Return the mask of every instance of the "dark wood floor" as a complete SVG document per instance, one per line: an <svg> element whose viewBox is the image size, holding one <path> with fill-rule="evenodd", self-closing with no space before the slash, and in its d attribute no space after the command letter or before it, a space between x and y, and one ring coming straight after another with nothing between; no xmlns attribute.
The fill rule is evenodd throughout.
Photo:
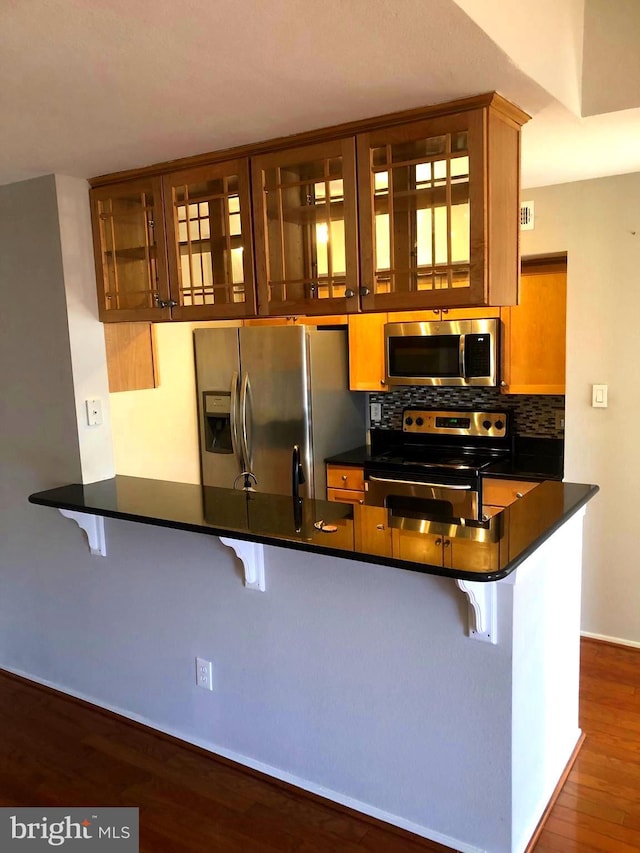
<svg viewBox="0 0 640 853"><path fill-rule="evenodd" d="M363 853L406 853L448 849L341 809L227 762L25 681L0 673L0 806L139 806L141 825L141 850L145 853L227 852ZM581 689L581 723L586 741L535 845L535 851L637 853L640 849L640 651L584 640L582 646Z"/></svg>

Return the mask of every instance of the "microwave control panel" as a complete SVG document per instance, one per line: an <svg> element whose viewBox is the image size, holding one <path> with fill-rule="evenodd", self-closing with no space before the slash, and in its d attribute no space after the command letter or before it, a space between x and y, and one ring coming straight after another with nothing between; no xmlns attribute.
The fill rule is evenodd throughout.
<svg viewBox="0 0 640 853"><path fill-rule="evenodd" d="M508 425L508 414L504 412L476 412L442 411L415 409L405 409L403 413L403 432L411 434L436 435L449 435L475 437L506 438Z"/></svg>

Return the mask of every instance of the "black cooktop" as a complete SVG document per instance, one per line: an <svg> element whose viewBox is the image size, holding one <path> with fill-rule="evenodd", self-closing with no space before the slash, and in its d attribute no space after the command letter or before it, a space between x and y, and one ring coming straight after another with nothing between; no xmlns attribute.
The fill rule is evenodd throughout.
<svg viewBox="0 0 640 853"><path fill-rule="evenodd" d="M406 473L426 474L431 473L458 475L475 475L484 470L494 463L508 458L510 451L502 449L487 450L468 447L445 446L431 447L423 445L403 444L388 449L365 462L365 469L392 472L396 471Z"/></svg>

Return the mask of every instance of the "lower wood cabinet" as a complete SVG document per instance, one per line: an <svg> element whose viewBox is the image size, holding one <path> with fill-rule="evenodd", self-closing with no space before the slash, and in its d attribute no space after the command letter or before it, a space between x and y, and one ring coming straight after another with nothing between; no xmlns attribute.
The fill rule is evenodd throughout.
<svg viewBox="0 0 640 853"><path fill-rule="evenodd" d="M364 504L364 473L362 467L327 464L326 468L327 482L327 500L357 504Z"/></svg>
<svg viewBox="0 0 640 853"><path fill-rule="evenodd" d="M483 504L495 507L506 507L522 497L537 486L539 482L492 478L484 477L482 486Z"/></svg>
<svg viewBox="0 0 640 853"><path fill-rule="evenodd" d="M387 508L354 506L354 533L356 550L401 560L471 571L496 571L506 561L508 553L508 541L507 530L502 528L490 541L479 541L437 534L421 533L389 526Z"/></svg>

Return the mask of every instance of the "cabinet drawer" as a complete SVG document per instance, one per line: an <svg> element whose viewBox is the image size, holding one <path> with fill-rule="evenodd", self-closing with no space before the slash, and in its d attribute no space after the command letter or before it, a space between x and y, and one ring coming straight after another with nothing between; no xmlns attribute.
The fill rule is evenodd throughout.
<svg viewBox="0 0 640 853"><path fill-rule="evenodd" d="M342 502L356 504L364 504L364 491L329 488L327 490L327 500L332 501Z"/></svg>
<svg viewBox="0 0 640 853"><path fill-rule="evenodd" d="M505 507L516 501L537 486L539 482L486 478L483 481L483 503L489 505Z"/></svg>
<svg viewBox="0 0 640 853"><path fill-rule="evenodd" d="M335 489L364 491L364 478L363 469L359 467L331 465L327 465L327 487Z"/></svg>

